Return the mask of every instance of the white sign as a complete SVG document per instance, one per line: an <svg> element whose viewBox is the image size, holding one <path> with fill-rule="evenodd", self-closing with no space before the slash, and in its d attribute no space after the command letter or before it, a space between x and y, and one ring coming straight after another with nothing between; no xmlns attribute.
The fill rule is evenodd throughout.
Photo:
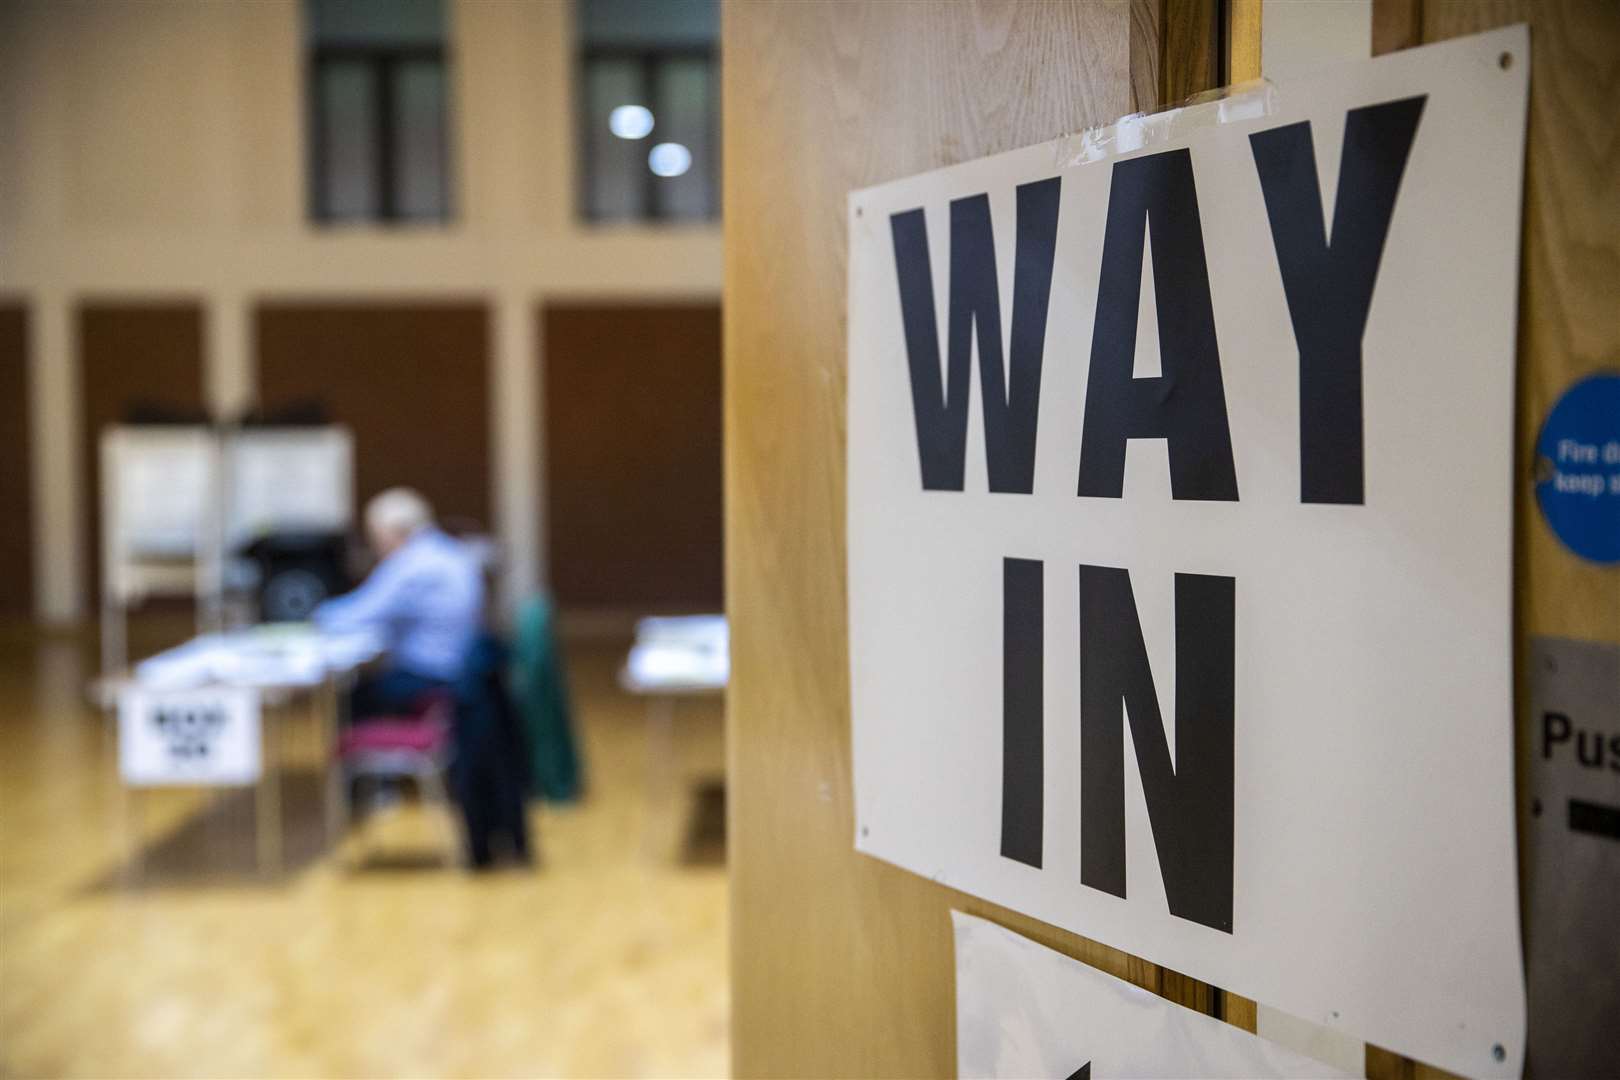
<svg viewBox="0 0 1620 1080"><path fill-rule="evenodd" d="M1180 1006L1139 987L1056 952L984 919L954 911L958 1075L964 1079L981 1077L1110 1080L1117 1078L1253 1078L1340 1078L1354 1075L1261 1039L1227 1023Z"/></svg>
<svg viewBox="0 0 1620 1080"><path fill-rule="evenodd" d="M1515 865L1511 621L1515 315L1529 41L1521 26L1282 81L1263 94L984 159L852 194L849 215L848 560L856 841L859 850L1299 1016L1458 1072L1516 1076L1525 1044Z"/></svg>
<svg viewBox="0 0 1620 1080"><path fill-rule="evenodd" d="M198 785L203 786L249 785L257 781L261 773L261 715L258 694L249 688L222 688L176 691L151 690L137 686L123 689L118 700L120 777L130 786Z"/></svg>
<svg viewBox="0 0 1620 1080"><path fill-rule="evenodd" d="M227 445L230 501L227 533L232 547L274 530L345 531L352 517L353 439L347 427L324 427L244 429L236 432Z"/></svg>
<svg viewBox="0 0 1620 1080"><path fill-rule="evenodd" d="M204 426L116 426L103 430L101 441L106 523L115 552L139 556L192 556L202 545L217 477L217 445L213 432Z"/></svg>

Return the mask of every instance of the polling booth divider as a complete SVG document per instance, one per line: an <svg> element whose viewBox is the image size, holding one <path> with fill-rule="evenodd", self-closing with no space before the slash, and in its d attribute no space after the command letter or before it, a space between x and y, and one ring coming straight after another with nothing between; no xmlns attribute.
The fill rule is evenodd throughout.
<svg viewBox="0 0 1620 1080"><path fill-rule="evenodd" d="M102 428L99 441L101 629L102 675L113 678L128 667L127 622L129 612L151 597L191 597L195 602L198 633L216 633L241 620L302 621L317 602L340 588L341 565L322 577L319 559L307 567L289 567L260 556L255 545L308 536L341 547L351 529L354 444L351 432L339 425L263 428L216 425L119 425ZM252 614L232 620L227 608L231 593L245 593L236 570L251 560L256 566L250 580L257 597Z"/></svg>

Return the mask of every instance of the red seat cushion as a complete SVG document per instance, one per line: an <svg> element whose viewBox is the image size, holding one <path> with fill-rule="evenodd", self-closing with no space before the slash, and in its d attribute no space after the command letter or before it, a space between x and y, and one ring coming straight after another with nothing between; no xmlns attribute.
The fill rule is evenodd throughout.
<svg viewBox="0 0 1620 1080"><path fill-rule="evenodd" d="M338 747L339 755L344 757L358 753L381 751L411 751L421 753L433 753L443 748L448 740L450 728L446 707L436 702L419 715L369 718L354 724L341 733Z"/></svg>

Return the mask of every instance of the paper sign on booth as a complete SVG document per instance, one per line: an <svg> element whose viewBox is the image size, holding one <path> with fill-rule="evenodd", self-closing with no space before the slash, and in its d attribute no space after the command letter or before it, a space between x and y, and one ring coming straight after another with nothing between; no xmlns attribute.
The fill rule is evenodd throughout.
<svg viewBox="0 0 1620 1080"><path fill-rule="evenodd" d="M1529 34L1522 26L1332 69L1188 120L1121 127L1131 138L1064 139L852 193L849 218L848 577L857 846L862 851L1315 1022L1468 1075L1516 1075L1525 1044L1514 847L1511 592L1515 322Z"/></svg>
<svg viewBox="0 0 1620 1080"><path fill-rule="evenodd" d="M987 920L954 911L958 1075L963 1078L1070 1077L1088 1066L1091 1080L1174 1077L1305 1080L1349 1076L1334 1067L1263 1040L1232 1025L1175 1004L1155 994L1047 948Z"/></svg>

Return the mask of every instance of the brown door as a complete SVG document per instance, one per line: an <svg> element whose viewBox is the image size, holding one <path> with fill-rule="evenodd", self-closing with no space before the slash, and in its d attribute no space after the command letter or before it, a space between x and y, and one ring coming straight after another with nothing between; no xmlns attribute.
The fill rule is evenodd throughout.
<svg viewBox="0 0 1620 1080"><path fill-rule="evenodd" d="M354 432L356 509L374 494L398 484L416 488L432 503L441 521L490 530L492 488L488 375L488 308L480 302L274 302L261 303L254 314L260 408L269 415L311 406Z"/></svg>
<svg viewBox="0 0 1620 1080"><path fill-rule="evenodd" d="M560 604L570 608L628 611L719 610L722 598L721 370L719 305L703 304L548 303L542 310L547 550L551 585Z"/></svg>
<svg viewBox="0 0 1620 1080"><path fill-rule="evenodd" d="M0 617L28 617L33 611L33 537L30 406L27 331L27 309L21 301L0 301L0 463L0 568Z"/></svg>
<svg viewBox="0 0 1620 1080"><path fill-rule="evenodd" d="M102 429L134 418L200 421L204 416L203 316L201 304L193 301L120 301L89 301L79 307L80 409L83 420L82 471L88 528L85 563L91 604L99 603L101 575L101 504L99 440Z"/></svg>

